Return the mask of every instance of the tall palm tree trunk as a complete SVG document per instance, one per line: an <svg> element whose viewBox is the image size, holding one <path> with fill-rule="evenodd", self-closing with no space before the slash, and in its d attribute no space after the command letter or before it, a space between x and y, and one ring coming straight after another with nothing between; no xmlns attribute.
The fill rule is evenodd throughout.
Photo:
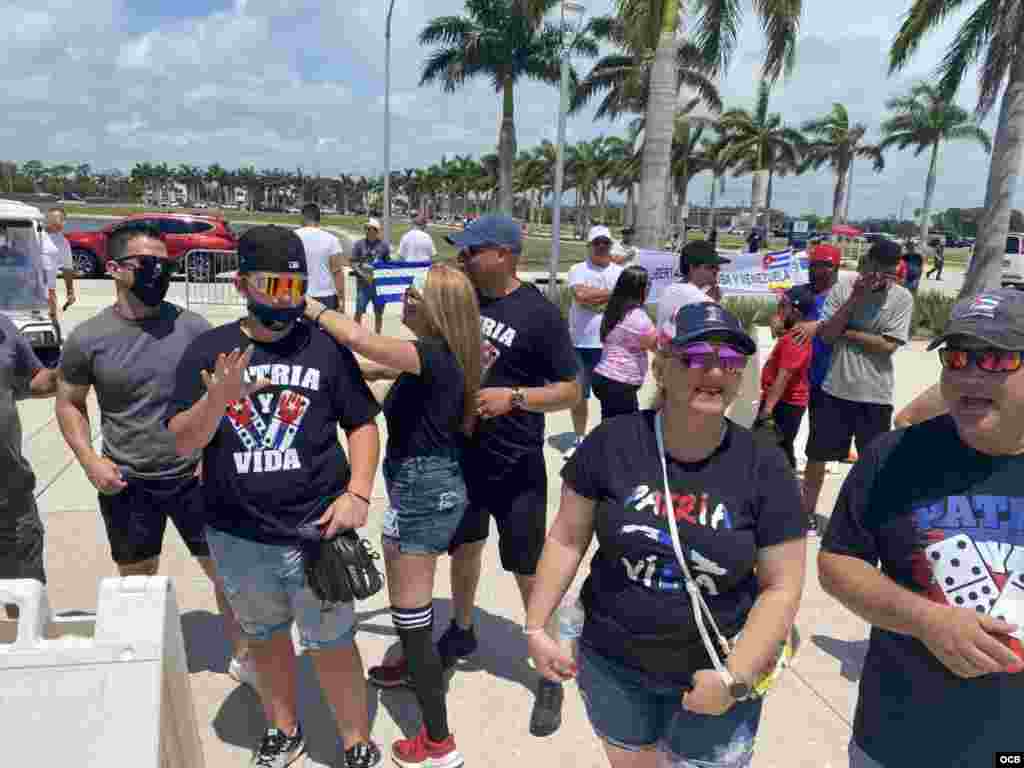
<svg viewBox="0 0 1024 768"><path fill-rule="evenodd" d="M513 212L514 194L513 188L514 162L517 151L514 118L514 89L512 77L506 77L503 86L503 108L501 126L499 132L499 182L500 186L499 201L499 207L502 212L511 216Z"/></svg>
<svg viewBox="0 0 1024 768"><path fill-rule="evenodd" d="M646 134L641 164L641 177L637 216L637 242L640 247L657 249L665 234L665 211L666 177L669 173L677 91L676 82L676 56L678 45L676 34L681 0L663 0L662 27L651 71L645 127Z"/></svg>
<svg viewBox="0 0 1024 768"><path fill-rule="evenodd" d="M1002 101L988 179L985 205L978 223L978 241L959 295L966 296L999 287L1012 203L1019 173L1024 161L1024 56L1017 55L1011 67L1009 79ZM1017 48L1024 46L1024 26L1018 33Z"/></svg>
<svg viewBox="0 0 1024 768"><path fill-rule="evenodd" d="M845 206L845 202L847 191L848 167L840 167L836 172L836 180L834 188L833 203L833 211L832 218L833 224L845 223L844 216Z"/></svg>
<svg viewBox="0 0 1024 768"><path fill-rule="evenodd" d="M930 225L932 203L936 182L939 144L937 140L932 146L931 155L921 213L920 230L921 247L925 249L928 245L928 237Z"/></svg>

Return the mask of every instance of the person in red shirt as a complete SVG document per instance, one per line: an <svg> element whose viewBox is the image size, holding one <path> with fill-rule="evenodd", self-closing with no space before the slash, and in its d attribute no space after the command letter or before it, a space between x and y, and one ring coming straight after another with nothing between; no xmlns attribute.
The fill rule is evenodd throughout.
<svg viewBox="0 0 1024 768"><path fill-rule="evenodd" d="M807 317L813 316L813 297L806 292L791 289L781 295L780 306L785 332L778 340L762 371L761 379L762 397L755 428L770 420L774 422L780 437L780 444L792 468L796 466L794 444L805 411L809 401L809 375L812 347L808 340L798 341L794 329L797 323Z"/></svg>

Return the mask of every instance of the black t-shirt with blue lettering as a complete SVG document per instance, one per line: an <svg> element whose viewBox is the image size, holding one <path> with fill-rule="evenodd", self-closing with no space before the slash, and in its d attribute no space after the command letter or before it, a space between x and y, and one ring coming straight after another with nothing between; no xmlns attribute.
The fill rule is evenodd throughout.
<svg viewBox="0 0 1024 768"><path fill-rule="evenodd" d="M587 436L563 470L564 481L578 494L595 501L595 531L599 544L581 595L587 615L582 641L604 655L676 683L687 684L689 671L709 666L671 540L652 410L607 420ZM759 549L804 536L806 527L795 477L779 447L756 442L751 432L728 421L722 445L704 462L684 463L668 458L668 477L682 547L690 571L723 633L730 637L740 631L759 592L754 570Z"/></svg>
<svg viewBox="0 0 1024 768"><path fill-rule="evenodd" d="M823 550L865 560L900 585L934 601L1003 616L1024 627L1024 590L1016 586L1024 572L1024 455L997 457L982 455L962 442L949 415L880 436L866 449L844 483L822 545ZM959 678L944 667L918 639L873 627L862 674L853 737L865 752L885 766L928 765L968 768L992 764L993 752L1024 748L1019 713L1024 711L1024 673L1000 673L969 680ZM1002 637L1018 655L1024 657L1019 641Z"/></svg>
<svg viewBox="0 0 1024 768"><path fill-rule="evenodd" d="M420 360L421 374L402 373L391 388L382 406L388 423L388 439L386 455L389 460L396 461L415 456L436 456L454 459L458 458L458 437L461 432L464 416L465 377L458 361L443 339L426 338L414 341Z"/></svg>
<svg viewBox="0 0 1024 768"><path fill-rule="evenodd" d="M213 329L193 340L177 369L177 382L167 419L192 407L205 393L199 371L214 371L217 355L253 345L254 349L246 379L267 378L273 385L229 406L211 442L203 450L203 487L209 526L233 535L266 544L292 544L300 540L299 527L306 529L347 486L351 471L337 429L352 430L374 420L380 408L365 382L353 354L325 333L300 320L286 337L274 343L257 343L242 332L239 321Z"/></svg>
<svg viewBox="0 0 1024 768"><path fill-rule="evenodd" d="M484 366L483 387L541 387L550 383L574 380L577 374L577 361L566 323L557 307L532 284L523 283L510 294L499 298L480 297L481 324L484 343ZM506 415L479 422L467 451L467 460L482 461L489 472L516 462L525 454L542 449L545 423L544 414L515 409Z"/></svg>

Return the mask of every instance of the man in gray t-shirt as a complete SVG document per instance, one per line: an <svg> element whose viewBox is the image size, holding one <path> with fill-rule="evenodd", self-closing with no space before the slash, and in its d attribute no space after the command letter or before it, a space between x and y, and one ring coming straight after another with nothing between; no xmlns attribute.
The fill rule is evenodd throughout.
<svg viewBox="0 0 1024 768"><path fill-rule="evenodd" d="M824 476L826 462L847 459L852 438L856 437L856 448L861 453L875 437L891 429L894 372L892 356L897 349L908 342L913 309L913 295L899 283L900 246L892 241L880 240L874 243L866 256L864 274L841 279L832 289L822 310L817 336L833 346L830 367L819 392L814 394L819 400L811 405L816 411L807 445L808 464L805 471L804 502L809 518L813 519Z"/></svg>
<svg viewBox="0 0 1024 768"><path fill-rule="evenodd" d="M199 454L178 457L174 437L163 424L175 383L176 366L193 340L212 327L201 316L164 301L173 267L158 230L143 227L119 232L110 238L108 269L116 289L116 303L75 329L64 344L60 369L57 416L62 433L92 484L96 487L113 559L122 576L156 574L167 520L171 518L189 550L216 586L214 570L205 536L205 518L198 474ZM89 390L95 389L101 415L102 453L93 448L87 405ZM223 595L218 587L217 598L238 658L238 631Z"/></svg>
<svg viewBox="0 0 1024 768"><path fill-rule="evenodd" d="M16 400L26 397L51 397L56 391L56 372L43 367L27 341L8 318L0 313L0 479L0 580L30 578L45 582L43 555L43 529L34 498L35 476L30 465L22 453L22 430Z"/></svg>

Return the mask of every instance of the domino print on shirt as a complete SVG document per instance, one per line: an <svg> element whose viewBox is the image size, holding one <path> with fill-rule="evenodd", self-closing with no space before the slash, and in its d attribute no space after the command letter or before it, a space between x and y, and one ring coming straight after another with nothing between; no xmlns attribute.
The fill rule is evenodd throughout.
<svg viewBox="0 0 1024 768"><path fill-rule="evenodd" d="M948 604L952 606L970 608L980 613L988 613L998 596L999 590L991 576L980 553L970 537L964 534L959 534L925 548L934 579L944 594Z"/></svg>
<svg viewBox="0 0 1024 768"><path fill-rule="evenodd" d="M266 427L261 417L256 411L250 398L244 398L243 400L229 402L226 411L226 415L246 451L254 451L265 436Z"/></svg>
<svg viewBox="0 0 1024 768"><path fill-rule="evenodd" d="M279 396L276 409L269 428L263 438L263 447L267 449L286 450L291 447L297 435L302 422L309 408L310 399L291 390L283 390Z"/></svg>
<svg viewBox="0 0 1024 768"><path fill-rule="evenodd" d="M990 615L994 618L1003 620L1009 623L1017 625L1018 629L1010 635L1020 640L1024 640L1024 571L1018 571L1010 574L996 602L991 608Z"/></svg>

